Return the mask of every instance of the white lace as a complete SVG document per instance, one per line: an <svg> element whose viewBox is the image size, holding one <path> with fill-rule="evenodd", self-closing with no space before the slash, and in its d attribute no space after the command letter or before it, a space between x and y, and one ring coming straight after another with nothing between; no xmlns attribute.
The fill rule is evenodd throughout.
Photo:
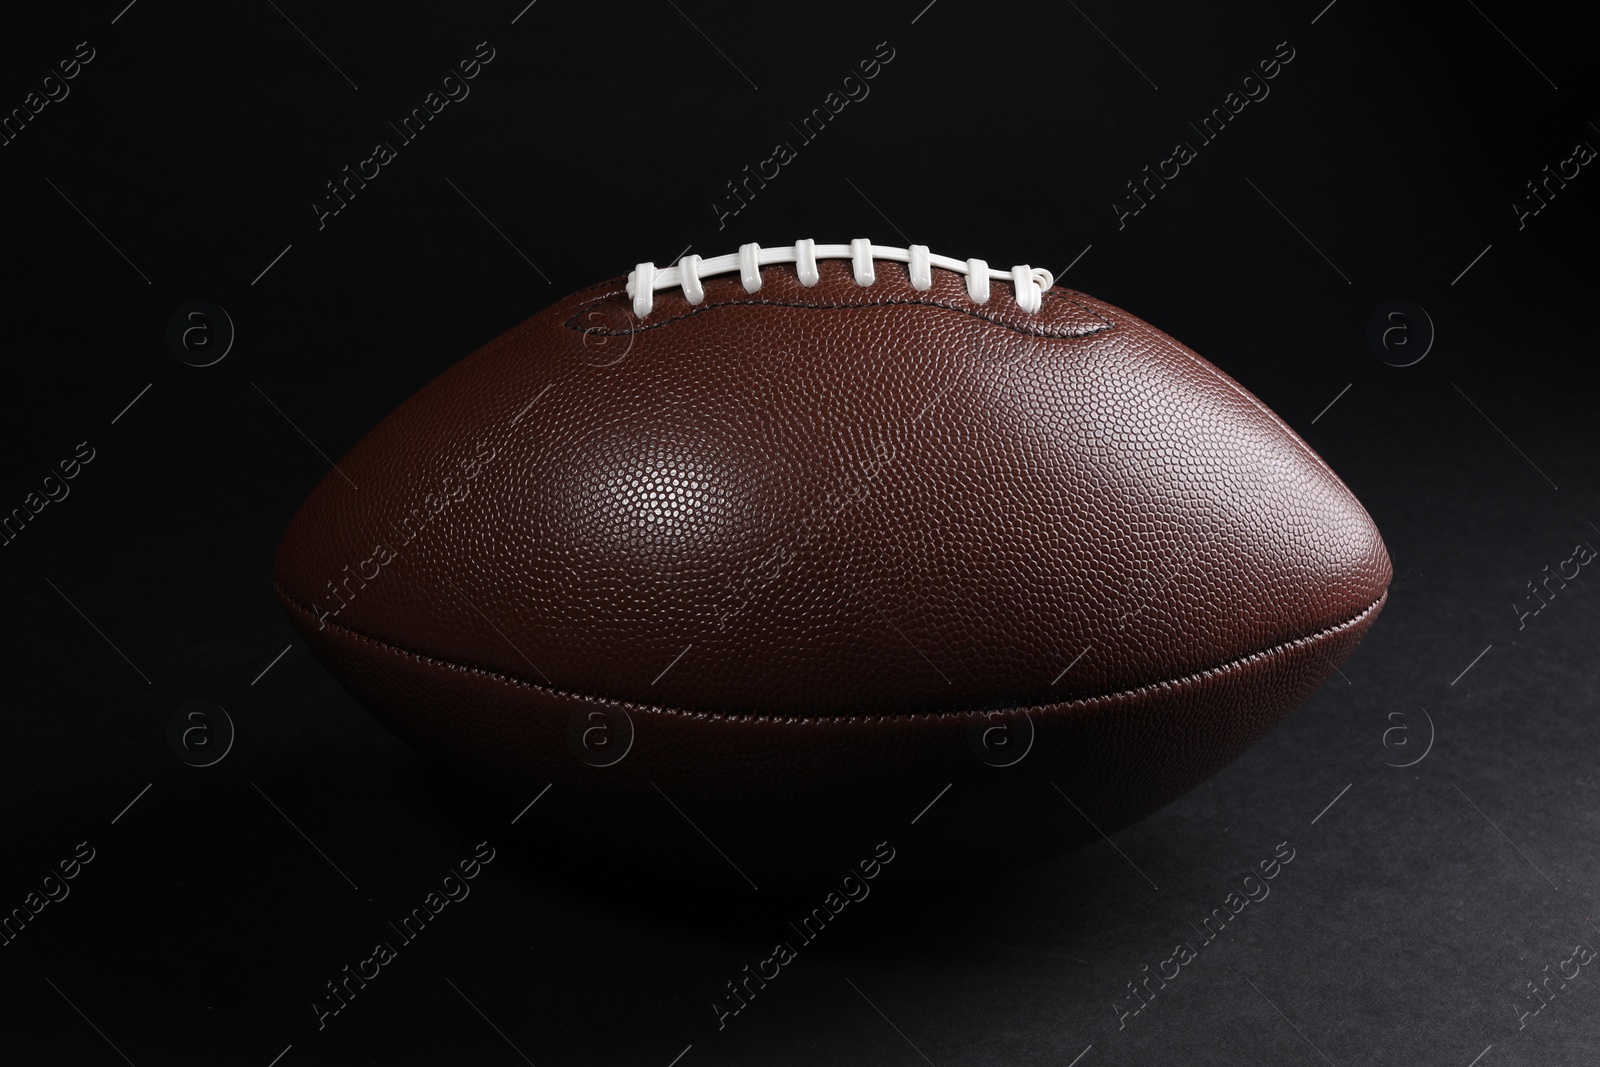
<svg viewBox="0 0 1600 1067"><path fill-rule="evenodd" d="M851 259L854 278L859 287L875 283L874 260L908 263L912 287L922 292L932 287L932 266L966 275L967 292L975 304L984 305L990 300L990 280L1011 281L1017 305L1030 316L1041 308L1043 294L1055 283L1050 272L1020 264L1006 271L990 268L984 259L960 260L930 253L926 246L912 245L908 248L874 245L864 238L845 244L819 245L807 238L789 246L765 249L754 243L742 245L737 253L705 259L697 255L685 255L676 266L658 269L653 262L642 262L628 275L627 292L632 299L634 315L643 321L652 311L655 291L680 286L688 303L698 306L704 299L702 278L738 271L746 293L756 293L762 286L762 266L793 263L802 286L814 286L819 280L818 259Z"/></svg>

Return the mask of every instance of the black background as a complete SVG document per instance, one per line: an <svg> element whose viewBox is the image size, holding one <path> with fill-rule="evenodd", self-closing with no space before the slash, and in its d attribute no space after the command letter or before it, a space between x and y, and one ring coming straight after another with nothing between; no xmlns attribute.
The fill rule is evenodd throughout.
<svg viewBox="0 0 1600 1067"><path fill-rule="evenodd" d="M1559 13L1491 0L1398 8L1359 0L1191 5L905 3L767 6L694 0L639 4L233 5L118 0L5 18L0 106L9 111L84 39L95 59L0 154L5 210L3 509L9 513L83 440L96 457L0 554L7 615L0 742L0 909L16 907L83 840L96 858L0 952L0 1060L9 1063L668 1063L1097 1064L1592 1064L1600 1047L1600 977L1583 968L1542 1009L1528 988L1599 937L1596 596L1588 570L1518 626L1530 579L1597 543L1592 165L1520 227L1511 203L1595 128L1592 37ZM707 850L709 885L674 885L545 843L540 825L578 816L553 792L517 827L374 724L295 641L270 592L270 555L289 516L335 458L394 406L467 352L568 291L651 260L803 238L927 244L944 254L1042 266L1180 337L1260 395L1330 461L1384 530L1397 573L1386 614L1343 671L1238 764L1151 819L1058 861L913 896L882 882L719 1032L710 1002L768 952L800 907L750 891ZM307 1003L484 839L497 851L471 889L321 1031ZM310 203L483 40L496 58L322 230ZM712 203L882 43L895 54L869 86L720 232ZM1296 858L1195 962L1119 1030L1127 989L1285 840ZM172 711L194 697L225 706L239 732L226 760L204 769L181 764L165 740ZM195 369L167 348L167 317L194 298L224 306L238 337L220 364ZM1388 366L1365 340L1373 309L1399 298L1425 307L1438 337L1416 366ZM1211 145L1189 130L1282 42L1295 56ZM1199 156L1120 230L1111 202L1183 139Z"/></svg>

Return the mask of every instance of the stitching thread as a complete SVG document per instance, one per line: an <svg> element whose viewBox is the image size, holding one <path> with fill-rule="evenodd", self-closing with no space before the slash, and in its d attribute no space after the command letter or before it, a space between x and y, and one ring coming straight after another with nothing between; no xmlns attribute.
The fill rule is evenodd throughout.
<svg viewBox="0 0 1600 1067"><path fill-rule="evenodd" d="M1045 300L1063 300L1098 320L1102 325L1090 329L1067 333L1050 333L1007 323L966 306L935 300L900 299L829 304L775 300L741 300L707 301L673 317L645 323L636 323L626 330L608 330L602 327L575 325L578 319L606 301L627 294L621 289L605 293L579 308L562 324L576 332L604 336L621 336L660 328L717 308L736 306L766 306L829 311L898 306L917 306L938 308L963 314L1024 335L1066 340L1076 340L1115 330L1117 325L1095 311L1066 296L1053 292L1045 295Z"/></svg>
<svg viewBox="0 0 1600 1067"><path fill-rule="evenodd" d="M1347 619L1306 636L1294 638L1190 674L1102 694L1039 705L1021 705L999 709L951 709L942 711L850 714L829 716L779 716L705 711L644 704L537 684L499 671L432 656L396 645L334 621L329 625L352 638L397 655L451 670L481 676L510 686L566 698L625 708L631 711L724 720L733 723L800 725L815 723L842 724L874 724L952 716L986 716L1013 711L1040 712L1077 709L1166 689L1180 688L1251 665L1278 653L1307 646L1354 626L1381 607L1387 597L1387 589L1366 607ZM277 579L273 584L282 601L306 616L316 618L313 612Z"/></svg>

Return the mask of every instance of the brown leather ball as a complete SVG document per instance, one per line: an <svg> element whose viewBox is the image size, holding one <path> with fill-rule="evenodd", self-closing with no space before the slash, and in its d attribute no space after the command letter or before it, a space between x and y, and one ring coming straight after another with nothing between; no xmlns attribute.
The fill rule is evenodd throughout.
<svg viewBox="0 0 1600 1067"><path fill-rule="evenodd" d="M1031 314L1003 280L979 306L958 271L934 267L929 288L915 288L906 263L877 262L869 286L835 258L806 286L792 265L765 265L754 293L734 273L704 278L700 303L668 286L639 319L620 278L569 296L481 348L409 399L344 456L294 517L276 556L277 593L301 635L333 675L391 730L506 796L541 800L539 823L636 862L732 883L790 883L835 875L889 840L905 877L937 877L1034 860L1112 832L1180 795L1238 756L1313 691L1358 642L1382 609L1392 570L1380 535L1358 501L1307 444L1248 392L1194 352L1126 312L1072 291L1051 287Z"/></svg>

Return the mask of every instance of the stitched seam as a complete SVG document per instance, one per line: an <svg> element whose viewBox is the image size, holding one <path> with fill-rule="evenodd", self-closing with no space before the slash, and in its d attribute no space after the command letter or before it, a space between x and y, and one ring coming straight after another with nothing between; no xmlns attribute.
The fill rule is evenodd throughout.
<svg viewBox="0 0 1600 1067"><path fill-rule="evenodd" d="M932 300L902 299L839 304L808 303L777 300L729 300L704 303L676 316L644 324L636 324L627 331L614 331L574 325L578 317L608 299L626 294L624 289L606 293L580 308L565 320L563 325L576 332L606 336L618 336L658 329L718 308L748 306L783 307L816 310L849 310L865 308L908 306L938 308L958 313L1023 335L1068 340L1091 337L1117 329L1115 324L1091 309L1064 295L1052 293L1045 294L1046 300L1063 300L1101 321L1099 326L1084 331L1056 333L1037 332L1003 322L969 307Z"/></svg>
<svg viewBox="0 0 1600 1067"><path fill-rule="evenodd" d="M1168 689L1179 688L1247 667L1279 653L1308 646L1357 624L1381 607L1387 596L1387 589L1369 605L1351 617L1309 635L1294 638L1218 665L1175 678L1101 694L1047 704L995 709L952 709L943 711L851 714L828 716L780 716L703 711L645 704L537 684L502 672L421 653L387 642L335 621L328 625L352 638L391 653L450 670L477 675L515 687L567 698L621 707L633 711L724 720L737 723L775 723L797 725L812 723L877 723L908 719L938 718L952 715L985 716L1012 711L1037 712L1073 710ZM281 600L303 614L315 618L314 613L278 581L273 582Z"/></svg>

